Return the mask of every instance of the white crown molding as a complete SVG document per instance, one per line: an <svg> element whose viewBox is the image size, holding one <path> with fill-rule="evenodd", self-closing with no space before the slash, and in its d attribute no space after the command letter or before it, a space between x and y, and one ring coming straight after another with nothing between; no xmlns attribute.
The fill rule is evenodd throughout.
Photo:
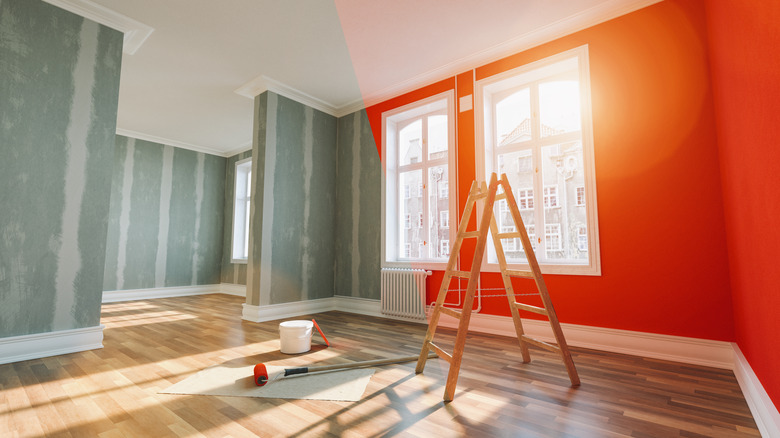
<svg viewBox="0 0 780 438"><path fill-rule="evenodd" d="M95 349L103 348L103 333L104 325L92 327L10 337L0 339L0 364L10 363Z"/></svg>
<svg viewBox="0 0 780 438"><path fill-rule="evenodd" d="M235 93L248 98L253 99L258 95L266 91L270 91L288 98L338 118L364 108L362 99L357 99L341 106L337 106L296 89L281 82L263 75L260 75L240 87L234 91Z"/></svg>
<svg viewBox="0 0 780 438"><path fill-rule="evenodd" d="M353 113L361 110L365 108L365 106L362 98L359 98L340 107L336 107L336 112L335 116L339 118Z"/></svg>
<svg viewBox="0 0 780 438"><path fill-rule="evenodd" d="M657 3L663 0L609 0L591 8L526 33L481 51L436 68L375 92L369 93L362 98L366 108L422 87L507 57L599 24Z"/></svg>
<svg viewBox="0 0 780 438"><path fill-rule="evenodd" d="M88 0L43 0L48 3L83 17L117 30L124 33L124 37L123 52L127 54L132 55L137 51L154 30L153 28L103 6L92 2Z"/></svg>
<svg viewBox="0 0 780 438"><path fill-rule="evenodd" d="M222 154L226 157L231 157L246 151L252 150L253 148L252 141L245 143L235 148L228 150Z"/></svg>
<svg viewBox="0 0 780 438"><path fill-rule="evenodd" d="M762 437L780 437L780 413L742 353L737 344L732 344L734 353L734 373Z"/></svg>
<svg viewBox="0 0 780 438"><path fill-rule="evenodd" d="M224 157L229 157L226 152L209 147L197 145L152 135L120 128L116 128L116 134L156 143L175 147L209 154Z"/></svg>
<svg viewBox="0 0 780 438"><path fill-rule="evenodd" d="M127 290L109 291L103 291L102 303L107 303L164 298L186 296L220 293L224 293L223 288L219 283L212 285L207 285L185 286Z"/></svg>

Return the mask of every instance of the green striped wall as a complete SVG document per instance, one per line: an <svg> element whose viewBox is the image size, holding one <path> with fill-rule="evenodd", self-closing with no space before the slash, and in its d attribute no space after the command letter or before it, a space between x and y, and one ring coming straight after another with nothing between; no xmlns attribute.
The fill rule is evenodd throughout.
<svg viewBox="0 0 780 438"><path fill-rule="evenodd" d="M221 281L226 158L122 136L116 136L104 281L103 286L105 291L216 284Z"/></svg>
<svg viewBox="0 0 780 438"><path fill-rule="evenodd" d="M0 338L95 326L99 324L110 191L123 37L121 33L37 0L1 0L0 6L0 182Z"/></svg>
<svg viewBox="0 0 780 438"><path fill-rule="evenodd" d="M233 219L235 192L235 164L239 161L243 160L252 156L252 151L248 150L239 154L234 155L226 159L225 176L225 192L223 238L222 255L221 278L222 283L246 285L247 277L247 263L231 263L232 245Z"/></svg>
<svg viewBox="0 0 780 438"><path fill-rule="evenodd" d="M334 273L336 152L337 118L272 92L265 92L256 98L256 119L253 157L263 157L253 161L253 217L250 284L247 302L254 305L274 304L329 297L333 295Z"/></svg>
<svg viewBox="0 0 780 438"><path fill-rule="evenodd" d="M334 294L361 298L380 299L381 237L381 185L382 169L379 155L365 109L340 118L338 124L337 182L335 262L335 283Z"/></svg>

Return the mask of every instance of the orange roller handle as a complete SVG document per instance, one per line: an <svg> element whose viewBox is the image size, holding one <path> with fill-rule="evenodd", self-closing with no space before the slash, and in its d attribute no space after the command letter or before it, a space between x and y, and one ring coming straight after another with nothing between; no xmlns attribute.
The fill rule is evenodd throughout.
<svg viewBox="0 0 780 438"><path fill-rule="evenodd" d="M327 339L319 326L313 318L312 321L314 325L325 342L327 346L331 346L330 345Z"/></svg>

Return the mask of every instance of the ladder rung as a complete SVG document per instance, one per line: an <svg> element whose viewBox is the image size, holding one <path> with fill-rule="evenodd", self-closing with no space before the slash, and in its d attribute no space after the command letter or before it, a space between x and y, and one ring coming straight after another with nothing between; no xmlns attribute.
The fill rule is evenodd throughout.
<svg viewBox="0 0 780 438"><path fill-rule="evenodd" d="M503 271L507 275L516 277L531 278L531 279L535 278L534 273L531 271L527 271L513 270L507 269Z"/></svg>
<svg viewBox="0 0 780 438"><path fill-rule="evenodd" d="M557 352L561 351L559 347L533 338L531 338L526 335L521 335L521 339L526 342L551 351Z"/></svg>
<svg viewBox="0 0 780 438"><path fill-rule="evenodd" d="M548 313L546 309L541 307L533 306L517 302L515 302L514 305L517 309L537 313L537 314L548 315Z"/></svg>
<svg viewBox="0 0 780 438"><path fill-rule="evenodd" d="M496 195L495 199L498 200L506 199L506 197L507 197L505 192L497 194Z"/></svg>
<svg viewBox="0 0 780 438"><path fill-rule="evenodd" d="M440 311L447 315L457 318L461 318L462 312L456 309L454 309L442 306L441 308L440 306Z"/></svg>
<svg viewBox="0 0 780 438"><path fill-rule="evenodd" d="M498 233L497 236L499 239L512 238L520 238L521 234L518 232L509 232L505 233Z"/></svg>
<svg viewBox="0 0 780 438"><path fill-rule="evenodd" d="M452 356L448 353L436 345L434 343L429 341L428 343L429 347L433 349L440 358L442 358L451 363L452 359Z"/></svg>
<svg viewBox="0 0 780 438"><path fill-rule="evenodd" d="M480 232L478 231L471 231L469 232L464 232L460 234L460 237L463 238L477 238L480 236Z"/></svg>
<svg viewBox="0 0 780 438"><path fill-rule="evenodd" d="M469 271L464 271L452 270L454 271L450 271L452 277L466 278L470 278L471 274Z"/></svg>
<svg viewBox="0 0 780 438"><path fill-rule="evenodd" d="M488 192L484 192L480 191L471 195L471 198L475 200L476 200L484 198L488 196Z"/></svg>

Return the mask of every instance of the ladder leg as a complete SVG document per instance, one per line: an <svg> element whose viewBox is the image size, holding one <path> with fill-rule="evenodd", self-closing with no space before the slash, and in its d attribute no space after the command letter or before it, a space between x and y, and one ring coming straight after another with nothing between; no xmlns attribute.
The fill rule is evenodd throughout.
<svg viewBox="0 0 780 438"><path fill-rule="evenodd" d="M507 181L506 175L502 175L501 179L501 183L504 189L511 214L516 227L519 232L525 253L538 291L543 303L545 312L547 316L552 329L563 361L570 379L572 386L579 386L580 382L577 371L570 353L558 319L556 314L543 277L529 239L512 192ZM502 274L506 276L506 266L505 260L501 267ZM510 307L517 310L511 302Z"/></svg>
<svg viewBox="0 0 780 438"><path fill-rule="evenodd" d="M461 221L459 225L456 239L451 251L447 267L439 291L429 323L415 370L417 374L423 372L430 349L430 344L433 340L440 317L441 313L441 307L443 306L452 277L452 273L455 269L457 264L457 258L463 242L463 236L467 229L470 218L476 203L476 196L479 192L479 186L477 181L473 181Z"/></svg>
<svg viewBox="0 0 780 438"><path fill-rule="evenodd" d="M482 192L487 194L483 212L478 228L478 236L472 263L466 294L456 337L443 399L448 402L453 399L457 383L471 315L473 308L474 296L480 272L491 221L493 217L493 206L495 201L497 186L496 174L492 174L489 188L484 186Z"/></svg>
<svg viewBox="0 0 780 438"><path fill-rule="evenodd" d="M514 295L514 289L512 284L511 277L505 274L505 268L507 264L500 238L498 236L498 228L494 216L491 220L490 229L499 264L507 298L517 338L520 344L523 361L523 363L529 363L531 359L527 342L523 339L524 331L521 318L517 309L514 305L515 300Z"/></svg>

